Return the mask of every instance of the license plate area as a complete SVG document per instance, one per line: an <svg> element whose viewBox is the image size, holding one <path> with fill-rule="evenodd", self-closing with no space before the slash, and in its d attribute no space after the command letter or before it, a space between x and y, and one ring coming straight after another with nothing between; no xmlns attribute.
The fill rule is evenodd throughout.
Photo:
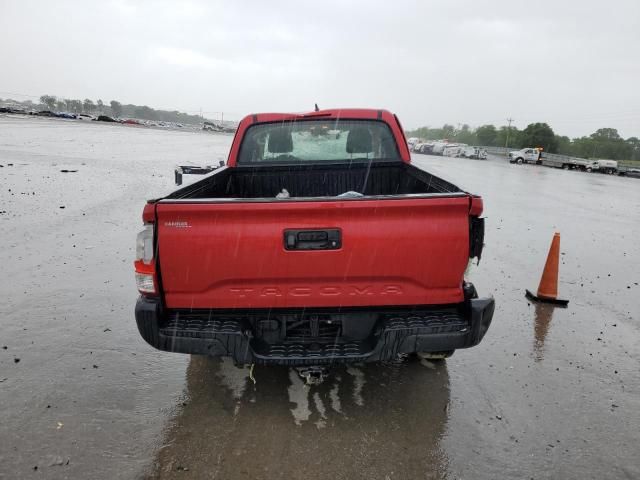
<svg viewBox="0 0 640 480"><path fill-rule="evenodd" d="M301 342L335 340L339 338L342 334L342 322L339 320L334 320L328 315L311 315L301 318L285 318L284 322L285 330L285 341L292 341Z"/></svg>

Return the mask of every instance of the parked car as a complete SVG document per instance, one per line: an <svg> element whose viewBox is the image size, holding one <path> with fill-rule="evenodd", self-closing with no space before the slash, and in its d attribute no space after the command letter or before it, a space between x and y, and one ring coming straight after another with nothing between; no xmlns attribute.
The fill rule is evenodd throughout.
<svg viewBox="0 0 640 480"><path fill-rule="evenodd" d="M225 129L224 128L223 126L209 121L204 121L203 125L202 130L209 131L221 132Z"/></svg>
<svg viewBox="0 0 640 480"><path fill-rule="evenodd" d="M418 144L423 143L419 138L415 137L411 137L407 139L407 143L411 151L414 151L414 146Z"/></svg>
<svg viewBox="0 0 640 480"><path fill-rule="evenodd" d="M460 157L466 145L462 144L447 144L443 149L442 154L443 156L456 157Z"/></svg>
<svg viewBox="0 0 640 480"><path fill-rule="evenodd" d="M0 113L19 114L26 114L27 112L23 109L22 108L6 107L2 106L4 107L0 107Z"/></svg>
<svg viewBox="0 0 640 480"><path fill-rule="evenodd" d="M595 160L586 165L586 172L596 172L610 174L616 174L618 171L618 162L614 160Z"/></svg>
<svg viewBox="0 0 640 480"><path fill-rule="evenodd" d="M428 142L421 144L419 149L419 153L426 154L432 154L433 146L433 142Z"/></svg>
<svg viewBox="0 0 640 480"><path fill-rule="evenodd" d="M408 146L411 152L418 152L420 147L423 145L423 142L413 142L415 143L408 144Z"/></svg>
<svg viewBox="0 0 640 480"><path fill-rule="evenodd" d="M524 148L518 151L512 151L508 153L510 163L515 163L519 164L526 163L541 164L542 162L541 150L537 148Z"/></svg>
<svg viewBox="0 0 640 480"><path fill-rule="evenodd" d="M445 142L437 141L433 143L432 150L432 154L437 155L442 155L444 150L449 144L450 143Z"/></svg>
<svg viewBox="0 0 640 480"><path fill-rule="evenodd" d="M623 176L627 176L631 177L640 178L640 168L628 167L624 167L618 171L619 175Z"/></svg>
<svg viewBox="0 0 640 480"><path fill-rule="evenodd" d="M486 334L493 316L494 299L479 298L473 285L463 279L469 260L482 256L484 225L482 199L411 164L410 153L397 117L385 110L343 109L297 114L253 114L241 120L225 167L217 168L205 178L161 198L148 201L142 213L144 228L137 237L136 281L140 295L134 312L140 335L154 348L172 352L232 357L236 364L294 365L308 380L322 374L326 366L338 363L376 362L419 351L432 358L444 358L457 349L476 346ZM343 133L340 137L310 135L311 129L325 126Z"/></svg>
<svg viewBox="0 0 640 480"><path fill-rule="evenodd" d="M118 121L108 116L104 115L99 115L96 120L99 121L108 122L117 123Z"/></svg>
<svg viewBox="0 0 640 480"><path fill-rule="evenodd" d="M471 147L467 146L461 152L460 156L467 158L474 159L487 159L487 154L486 150L478 147Z"/></svg>
<svg viewBox="0 0 640 480"><path fill-rule="evenodd" d="M433 145L432 143L418 143L413 146L412 151L416 153L426 154L430 154L432 149Z"/></svg>

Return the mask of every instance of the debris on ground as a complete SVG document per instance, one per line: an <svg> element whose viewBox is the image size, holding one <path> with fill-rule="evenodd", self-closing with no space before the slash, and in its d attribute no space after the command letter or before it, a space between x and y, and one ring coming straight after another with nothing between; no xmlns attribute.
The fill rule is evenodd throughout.
<svg viewBox="0 0 640 480"><path fill-rule="evenodd" d="M52 454L50 457L49 455L50 461L48 464L50 466L58 466L69 465L70 461L70 459L68 456L66 459L61 456L57 455L53 456ZM37 469L37 465L34 469L35 470Z"/></svg>

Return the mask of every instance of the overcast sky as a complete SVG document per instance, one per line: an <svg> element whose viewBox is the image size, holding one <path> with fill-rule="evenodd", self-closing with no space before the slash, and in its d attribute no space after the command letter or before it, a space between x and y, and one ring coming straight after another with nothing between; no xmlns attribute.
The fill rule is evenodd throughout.
<svg viewBox="0 0 640 480"><path fill-rule="evenodd" d="M225 112L225 118L239 119L246 113L264 111L307 111L317 102L322 107L385 107L397 113L407 129L419 126L440 126L444 123L503 124L512 116L519 129L534 121L548 121L557 133L576 136L592 133L598 127L617 127L623 136L640 136L640 0L481 1L477 0L413 2L393 1L225 1L58 1L0 0L0 97L7 98L7 92L38 96L47 92L61 97L103 99L195 112Z"/></svg>

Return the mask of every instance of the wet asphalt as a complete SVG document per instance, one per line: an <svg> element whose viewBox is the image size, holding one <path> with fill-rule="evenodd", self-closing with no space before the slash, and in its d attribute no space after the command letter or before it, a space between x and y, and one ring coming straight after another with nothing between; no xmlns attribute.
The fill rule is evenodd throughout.
<svg viewBox="0 0 640 480"><path fill-rule="evenodd" d="M484 197L487 226L484 258L467 273L482 295L494 295L497 306L493 323L482 344L439 363L401 359L393 364L340 367L320 386L307 386L288 368L255 368L252 382L248 369L236 368L230 361L156 352L139 337L132 314L136 295L132 263L144 200L172 191L174 164L216 164L225 157L232 136L68 121L0 116L0 469L0 478L297 479L347 479L640 478L640 180L509 163L496 156L484 161L414 155L414 161L422 167ZM524 297L524 288L536 289L553 232L561 232L560 294L571 301L567 310L531 304Z"/></svg>

